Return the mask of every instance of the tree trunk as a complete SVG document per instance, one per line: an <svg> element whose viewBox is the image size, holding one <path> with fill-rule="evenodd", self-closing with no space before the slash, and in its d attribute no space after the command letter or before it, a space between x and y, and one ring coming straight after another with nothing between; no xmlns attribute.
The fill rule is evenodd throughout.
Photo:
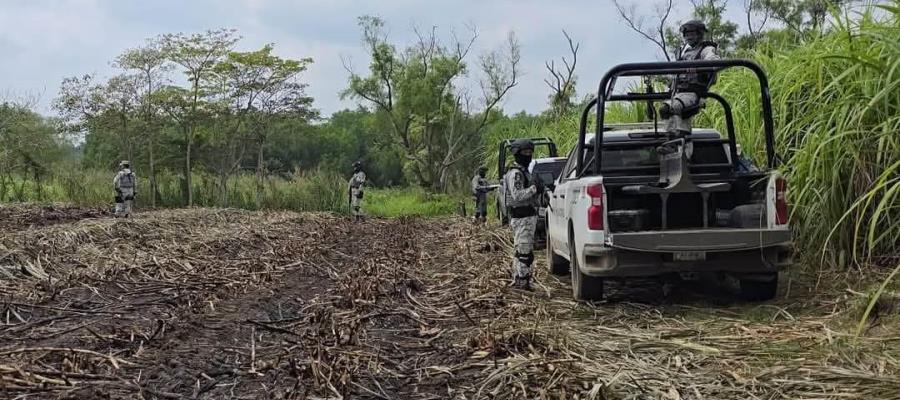
<svg viewBox="0 0 900 400"><path fill-rule="evenodd" d="M149 174L150 188L149 188L151 200L151 207L155 208L157 205L157 186L155 166L155 154L154 150L155 144L155 133L151 135L149 147Z"/></svg>
<svg viewBox="0 0 900 400"><path fill-rule="evenodd" d="M229 205L228 198L227 185L229 174L227 173L221 173L219 177L220 200L219 202L221 207L228 207Z"/></svg>
<svg viewBox="0 0 900 400"><path fill-rule="evenodd" d="M261 204L263 185L263 179L264 157L264 138L260 137L258 146L257 163L257 181L256 200L257 208L260 209L262 208L262 202Z"/></svg>
<svg viewBox="0 0 900 400"><path fill-rule="evenodd" d="M185 169L186 194L187 200L187 206L189 207L193 206L192 187L191 164L191 155L193 138L192 127L187 135L186 146Z"/></svg>
<svg viewBox="0 0 900 400"><path fill-rule="evenodd" d="M8 182L11 182L11 177L10 179L7 173L2 173L4 174L0 174L0 202L5 201L8 190Z"/></svg>

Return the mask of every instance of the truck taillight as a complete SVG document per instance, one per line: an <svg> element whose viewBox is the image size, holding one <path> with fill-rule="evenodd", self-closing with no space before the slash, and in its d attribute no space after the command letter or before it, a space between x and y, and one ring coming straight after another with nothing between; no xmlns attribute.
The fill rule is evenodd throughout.
<svg viewBox="0 0 900 400"><path fill-rule="evenodd" d="M786 196L786 188L787 184L784 178L778 177L775 182L775 206L776 216L775 221L777 225L785 225L788 221L788 212Z"/></svg>
<svg viewBox="0 0 900 400"><path fill-rule="evenodd" d="M603 219L604 215L603 202L603 185L594 185L592 186L588 186L586 190L587 195L592 199L588 211L588 228L591 230L604 230L604 223Z"/></svg>

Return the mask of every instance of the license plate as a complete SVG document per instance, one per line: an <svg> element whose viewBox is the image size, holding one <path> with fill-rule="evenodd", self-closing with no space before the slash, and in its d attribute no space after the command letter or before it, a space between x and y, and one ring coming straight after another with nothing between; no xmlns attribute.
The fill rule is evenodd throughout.
<svg viewBox="0 0 900 400"><path fill-rule="evenodd" d="M676 261L701 261L706 259L706 252L694 251L687 251L683 252L673 252L673 259Z"/></svg>

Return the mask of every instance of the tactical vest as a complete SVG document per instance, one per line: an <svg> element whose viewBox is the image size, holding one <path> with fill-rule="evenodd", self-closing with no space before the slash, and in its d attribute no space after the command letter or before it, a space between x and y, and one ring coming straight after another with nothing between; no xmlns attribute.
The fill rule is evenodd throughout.
<svg viewBox="0 0 900 400"><path fill-rule="evenodd" d="M715 76L715 72L702 72L698 73L691 73L678 75L677 84L678 91L683 92L690 92L702 94L706 93L713 82ZM710 41L704 41L695 47L689 48L678 56L678 61L693 61L700 60L704 50L709 47L717 48L717 44Z"/></svg>
<svg viewBox="0 0 900 400"><path fill-rule="evenodd" d="M134 188L134 176L132 172L128 172L121 177L119 183L119 187L123 189L130 189Z"/></svg>
<svg viewBox="0 0 900 400"><path fill-rule="evenodd" d="M536 207L532 204L527 205L513 206L510 207L510 216L513 218L522 218L531 217L537 215ZM523 188L527 188L531 186L531 180L526 168L524 168L517 164L512 165L509 170L518 170L522 174L524 182L523 183ZM511 190L512 188L506 189Z"/></svg>
<svg viewBox="0 0 900 400"><path fill-rule="evenodd" d="M363 184L363 180L365 179L365 174L361 171L357 172L355 172L351 178L351 182L350 184L351 188L355 189L359 189Z"/></svg>

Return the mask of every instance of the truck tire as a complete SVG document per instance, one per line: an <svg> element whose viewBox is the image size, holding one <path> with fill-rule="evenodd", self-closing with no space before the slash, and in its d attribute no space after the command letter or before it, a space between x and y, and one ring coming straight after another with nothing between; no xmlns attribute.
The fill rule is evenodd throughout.
<svg viewBox="0 0 900 400"><path fill-rule="evenodd" d="M571 255L570 259L572 282L573 298L577 301L582 300L587 301L602 300L604 289L604 283L603 279L586 275L580 270L576 251L573 239L570 236L569 246Z"/></svg>
<svg viewBox="0 0 900 400"><path fill-rule="evenodd" d="M549 226L546 227L546 260L550 274L561 276L569 273L570 268L570 263L563 257L556 254L549 236Z"/></svg>
<svg viewBox="0 0 900 400"><path fill-rule="evenodd" d="M740 278L740 295L744 300L751 301L764 301L773 299L777 295L778 281L778 272L768 274L764 277L757 276L753 278Z"/></svg>

